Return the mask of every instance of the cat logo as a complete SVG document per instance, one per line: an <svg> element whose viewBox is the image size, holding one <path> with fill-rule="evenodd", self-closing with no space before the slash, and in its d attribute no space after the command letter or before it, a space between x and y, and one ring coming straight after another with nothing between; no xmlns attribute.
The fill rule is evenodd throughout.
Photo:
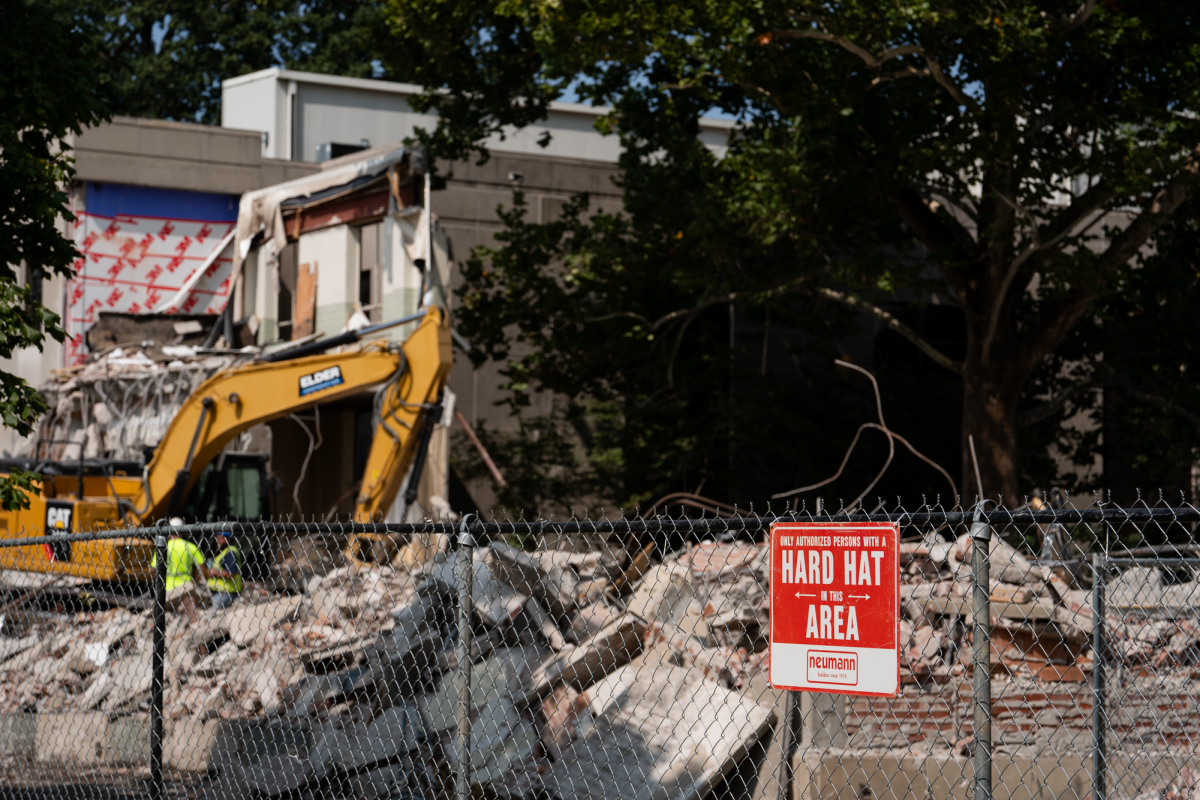
<svg viewBox="0 0 1200 800"><path fill-rule="evenodd" d="M45 531L47 535L66 534L72 532L73 507L71 503L59 501L48 501L47 505ZM55 542L43 545L48 561L55 562L66 562L71 560L71 542Z"/></svg>

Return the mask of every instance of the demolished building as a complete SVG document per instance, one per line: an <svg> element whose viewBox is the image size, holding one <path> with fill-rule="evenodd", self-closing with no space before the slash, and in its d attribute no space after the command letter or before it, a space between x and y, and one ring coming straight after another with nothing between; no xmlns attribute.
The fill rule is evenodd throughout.
<svg viewBox="0 0 1200 800"><path fill-rule="evenodd" d="M97 311L87 335L88 353L82 364L57 371L41 389L51 407L17 457L32 462L89 462L135 475L148 460L175 413L195 388L218 371L252 362L266 354L387 319L407 316L428 305L446 306L451 256L449 240L428 207L428 182L422 153L401 145L362 152L326 162L320 172L243 195L227 240L205 263L197 264L174 292L158 298L152 314ZM367 392L254 428L227 449L232 458L245 460L254 475L247 478L256 501L241 507L223 506L217 516L248 519L280 513L327 517L350 511L372 433L373 395ZM413 518L445 516L449 509L448 421L453 419L454 394L446 390L446 411L432 435ZM214 275L222 277L220 314L193 314L201 288ZM400 342L416 327L414 322L378 334ZM136 239L116 229L113 241ZM406 510L398 507L390 519L399 520Z"/></svg>

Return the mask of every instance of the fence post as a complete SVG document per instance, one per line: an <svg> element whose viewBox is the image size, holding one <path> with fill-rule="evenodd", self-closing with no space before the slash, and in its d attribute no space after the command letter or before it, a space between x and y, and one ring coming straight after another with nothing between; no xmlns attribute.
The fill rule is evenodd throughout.
<svg viewBox="0 0 1200 800"><path fill-rule="evenodd" d="M1104 576L1107 552L1093 555L1093 763L1093 800L1106 800L1107 793L1106 780L1107 761L1106 756L1106 723L1105 694L1106 690L1104 625L1105 617L1105 585Z"/></svg>
<svg viewBox="0 0 1200 800"><path fill-rule="evenodd" d="M155 535L154 543L156 555L153 597L153 630L152 687L150 717L151 726L150 737L150 760L151 778L150 795L153 800L161 800L164 796L163 769L163 713L165 670L166 589L167 561L167 537L161 529Z"/></svg>
<svg viewBox="0 0 1200 800"><path fill-rule="evenodd" d="M471 800L470 768L471 764L470 741L471 672L472 664L471 654L472 628L473 557L474 541L467 527L468 519L474 515L463 516L458 538L457 566L459 575L458 584L458 661L462 682L460 689L457 719L458 743L458 780L456 786L456 800Z"/></svg>
<svg viewBox="0 0 1200 800"><path fill-rule="evenodd" d="M989 553L992 531L978 511L971 529L973 591L972 595L973 637L973 692L975 749L974 754L974 800L992 800L991 714L992 710L990 686L990 594Z"/></svg>

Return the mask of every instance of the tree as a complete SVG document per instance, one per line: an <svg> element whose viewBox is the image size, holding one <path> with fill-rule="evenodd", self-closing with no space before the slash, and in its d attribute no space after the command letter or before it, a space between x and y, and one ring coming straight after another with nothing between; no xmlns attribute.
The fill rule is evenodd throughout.
<svg viewBox="0 0 1200 800"><path fill-rule="evenodd" d="M42 346L47 335L62 343L64 335L58 316L44 307L34 289L43 275L70 274L72 262L80 255L59 228L60 220L72 221L65 188L73 172L70 153L60 145L64 136L105 119L107 111L90 81L95 72L95 54L84 37L56 19L42 3L20 0L9 5L0 39L0 196L7 198L0 206L0 357L11 358L16 349ZM47 405L37 392L22 379L0 371L0 418L3 424L26 436ZM24 493L40 480L34 473L16 469L0 481L0 506L7 510L29 506ZM23 265L34 280L19 285L16 268Z"/></svg>
<svg viewBox="0 0 1200 800"><path fill-rule="evenodd" d="M1200 8L1140 2L1056 0L930 4L921 0L747 3L559 2L456 0L390 0L391 23L404 69L428 89L423 103L442 114L430 141L450 156L481 150L485 135L534 122L569 87L589 101L614 107L604 124L631 142L659 142L659 128L685 129L710 108L737 116L739 126L726 157L713 160L708 184L734 187L745 200L732 210L745 237L789 260L792 273L812 294L880 318L962 383L962 486L974 486L967 437L974 439L986 494L1019 497L1018 410L1029 382L1094 305L1113 290L1113 281L1195 189L1200 123L1196 118ZM880 307L903 290L921 302L936 298L960 308L966 330L965 356L953 359ZM641 148L622 162L629 187L676 169L671 149ZM629 193L631 215L670 216L671 210L638 208Z"/></svg>
<svg viewBox="0 0 1200 800"><path fill-rule="evenodd" d="M1105 473L1083 483L1064 486L1074 491L1115 490L1112 501L1127 505L1139 499L1133 490L1140 487L1143 500L1155 502L1161 489L1170 503L1194 487L1193 466L1200 454L1200 388L1194 374L1200 366L1194 329L1194 310L1200 301L1200 220L1194 197L1181 205L1155 238L1155 248L1118 271L1112 281L1113 288L1074 328L1057 352L1040 367L1031 381L1038 393L1055 399L1050 404L1027 401L1018 419L1024 435L1034 440L1053 438L1061 452L1080 465L1092 465L1101 456ZM1060 425L1061 420L1078 414L1089 420L1089 426Z"/></svg>
<svg viewBox="0 0 1200 800"><path fill-rule="evenodd" d="M347 2L283 0L238 0L222 3L189 3L176 0L50 0L56 11L83 32L100 56L95 81L110 97L112 109L116 114L220 124L221 80L273 66L359 77L390 77L379 61L389 43L378 34L382 28L382 5L376 0L351 0Z"/></svg>

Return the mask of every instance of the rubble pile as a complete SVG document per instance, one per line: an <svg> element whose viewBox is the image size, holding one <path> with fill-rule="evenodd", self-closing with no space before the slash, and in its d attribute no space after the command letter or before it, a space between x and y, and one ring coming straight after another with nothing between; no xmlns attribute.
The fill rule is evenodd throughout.
<svg viewBox="0 0 1200 800"><path fill-rule="evenodd" d="M1091 668L1089 649L1091 626L1090 592L1072 587L1070 574L1039 566L998 537L991 538L989 561L992 628L990 653L993 676L1020 676L1056 681L1082 681ZM972 620L971 539L967 533L952 542L931 541L902 545L900 597L902 616L900 626L902 683L943 683L972 671Z"/></svg>
<svg viewBox="0 0 1200 800"><path fill-rule="evenodd" d="M53 371L52 378L39 388L50 408L38 430L30 456L58 460L105 457L128 460L141 460L145 448L156 446L182 405L199 385L216 373L247 360L250 356L198 354L195 346L163 346L157 359L152 359L139 347L118 347L103 351L95 359L81 366Z"/></svg>
<svg viewBox="0 0 1200 800"><path fill-rule="evenodd" d="M585 541L586 549L528 551L498 540L474 551L472 570L471 760L473 781L501 797L528 797L547 791L639 796L691 797L723 776L772 723L778 713L737 692L766 646L766 547L742 543L695 545L652 566L650 552ZM344 562L337 541L305 536L282 545L272 591L252 583L230 609L201 611L194 624L184 613L168 613L164 716L171 722L223 723L210 763L213 796L321 791L376 798L402 784L419 795L453 783L461 675L457 655L458 558L438 542L399 545L389 565L369 567ZM51 626L31 625L17 638L0 639L0 698L11 712L99 711L114 716L146 712L152 685L152 613L117 610L57 618ZM658 789L630 787L628 774L657 775ZM698 738L679 725L712 730Z"/></svg>
<svg viewBox="0 0 1200 800"><path fill-rule="evenodd" d="M541 551L498 540L475 549L471 566L471 771L478 790L497 797L566 796L696 798L727 774L779 716L745 689L766 664L769 619L767 547L747 542L702 542L655 560L652 547L564 539ZM445 540L395 542L385 566L346 562L338 540L306 536L282 544L272 585L251 584L231 608L203 610L195 623L182 614L168 614L164 713L169 721L220 725L208 764L213 797L440 795L454 783L462 674L457 651L458 553L447 552ZM957 732L929 732L926 716L965 732L970 715L927 693L969 687L972 666L971 539L902 544L900 593L903 696L873 701L845 717L853 747L909 746L956 747ZM145 713L151 692L151 613L115 610L38 620L0 642L0 702L8 712L99 711L115 716ZM1092 669L1090 595L1067 573L1040 566L997 538L991 542L991 671L996 681L1052 697L1045 684L1080 687ZM1176 668L1184 678L1200 678L1200 624L1192 610L1191 584L1165 585L1159 570L1134 568L1115 576L1108 586L1109 661L1134 678ZM1032 719L1027 728L1048 727L1027 702L1002 688L993 695ZM1000 743L1028 734L1020 720L1001 731ZM882 716L902 717L891 736Z"/></svg>

